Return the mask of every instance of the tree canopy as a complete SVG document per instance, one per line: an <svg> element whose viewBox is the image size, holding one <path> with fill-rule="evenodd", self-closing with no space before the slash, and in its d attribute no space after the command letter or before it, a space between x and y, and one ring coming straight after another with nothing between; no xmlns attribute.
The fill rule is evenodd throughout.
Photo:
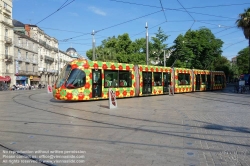
<svg viewBox="0 0 250 166"><path fill-rule="evenodd" d="M246 39L249 39L250 35L250 8L247 9L246 10L245 8L244 13L239 14L239 17L241 18L237 19L236 23L238 27L242 29L244 33Z"/></svg>
<svg viewBox="0 0 250 166"><path fill-rule="evenodd" d="M169 49L173 50L172 53L171 57L168 62L167 64L171 66L173 65L176 67L196 68L199 69L214 69L214 66L215 60L221 57L223 41L219 39L216 39L212 32L208 29L206 28L202 28L198 30L190 30L185 33L185 35L179 35L174 42L175 44Z"/></svg>
<svg viewBox="0 0 250 166"><path fill-rule="evenodd" d="M248 64L246 63L248 60L249 50L247 46L246 48L245 48L238 52L237 61L237 63L239 74L247 73L248 71Z"/></svg>
<svg viewBox="0 0 250 166"><path fill-rule="evenodd" d="M96 47L95 50L96 56L96 60L105 61L118 62L123 63L142 64L146 64L146 40L145 38L141 38L137 39L134 41L132 41L127 33L122 34L124 35L120 35L117 37L113 36L103 40L101 45ZM167 40L168 37L160 27L159 26L158 32L154 34L156 35L150 39L153 41L149 41L149 56L151 61L149 62L155 62L152 64L162 65L163 59L163 50L167 48L167 44L163 43ZM92 56L93 50L91 49L86 52L88 58L92 61Z"/></svg>
<svg viewBox="0 0 250 166"><path fill-rule="evenodd" d="M96 53L96 59L102 61L107 61L124 63L141 64L145 64L145 51L146 53L145 44L146 40L144 38L138 39L136 39L133 43L127 33L122 34L117 37L114 36L107 39L103 40L101 45L96 47L95 51ZM89 59L92 59L92 55L93 51L91 48L90 50L88 50L86 54Z"/></svg>

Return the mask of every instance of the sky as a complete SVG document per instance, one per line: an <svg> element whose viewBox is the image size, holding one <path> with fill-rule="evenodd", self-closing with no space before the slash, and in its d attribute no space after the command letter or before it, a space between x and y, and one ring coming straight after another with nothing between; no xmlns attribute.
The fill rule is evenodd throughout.
<svg viewBox="0 0 250 166"><path fill-rule="evenodd" d="M235 22L239 18L239 14L244 12L244 10L250 7L250 0L241 0L237 1L233 0L212 0L208 1L200 0L13 0L13 18L25 24L32 24L37 26L50 36L56 38L59 42L59 49L65 51L72 46L75 50L85 58L87 50L92 49L92 31L95 30L95 36L96 46L101 45L102 40L112 37L128 33L132 41L141 38L145 38L146 34L145 24L148 23L148 28L149 38L153 37L157 33L159 26L163 30L165 34L169 36L165 43L169 47L173 45L173 41L181 34L185 34L188 29L197 30L202 27L209 28L216 37L224 42L222 50L222 55L226 57L230 60L238 54L238 52L248 46L248 41L244 36L243 31L236 26Z"/></svg>

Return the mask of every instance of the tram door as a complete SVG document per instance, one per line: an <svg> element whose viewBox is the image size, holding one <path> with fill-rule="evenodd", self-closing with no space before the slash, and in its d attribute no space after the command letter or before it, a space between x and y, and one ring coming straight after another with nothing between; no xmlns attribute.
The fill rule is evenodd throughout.
<svg viewBox="0 0 250 166"><path fill-rule="evenodd" d="M92 72L92 96L93 98L97 97L101 97L102 91L102 77L101 70L99 70L93 69Z"/></svg>
<svg viewBox="0 0 250 166"><path fill-rule="evenodd" d="M169 92L168 91L168 89L171 82L171 74L167 73L163 73L163 82L164 80L163 93Z"/></svg>
<svg viewBox="0 0 250 166"><path fill-rule="evenodd" d="M211 90L211 75L207 75L207 83L206 90Z"/></svg>
<svg viewBox="0 0 250 166"><path fill-rule="evenodd" d="M196 89L197 91L200 90L200 74L197 74L196 77Z"/></svg>
<svg viewBox="0 0 250 166"><path fill-rule="evenodd" d="M152 73L150 72L142 72L143 87L142 88L142 94L152 94Z"/></svg>

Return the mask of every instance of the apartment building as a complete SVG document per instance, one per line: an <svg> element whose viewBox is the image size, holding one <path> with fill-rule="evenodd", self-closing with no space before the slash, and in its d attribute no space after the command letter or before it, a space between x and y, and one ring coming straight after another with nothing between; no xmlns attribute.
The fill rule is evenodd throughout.
<svg viewBox="0 0 250 166"><path fill-rule="evenodd" d="M35 25L26 24L25 26L25 30L28 36L33 39L37 41L39 43L38 50L38 70L39 76L41 79L40 83L43 84L54 84L58 75L60 71L66 63L72 60L72 57L65 52L59 50L59 45L58 40L54 38L49 36L48 34L44 33L44 31Z"/></svg>
<svg viewBox="0 0 250 166"><path fill-rule="evenodd" d="M231 63L232 65L236 65L237 63L237 57L238 56L234 57L231 59Z"/></svg>
<svg viewBox="0 0 250 166"><path fill-rule="evenodd" d="M25 84L34 85L38 85L38 83L42 80L39 78L38 71L38 49L39 43L35 40L27 36L24 28L24 24L18 21L14 20L13 19L14 31L14 59L15 67L14 72L16 77L15 82L17 84L27 85Z"/></svg>
<svg viewBox="0 0 250 166"><path fill-rule="evenodd" d="M1 0L0 3L0 83L4 82L9 85L18 84L28 85L45 84L54 84L60 72L66 63L72 60L76 56L70 56L73 54L59 50L59 43L57 39L48 35L41 29L37 25L24 24L19 21L12 19L12 0Z"/></svg>
<svg viewBox="0 0 250 166"><path fill-rule="evenodd" d="M12 0L1 0L0 3L0 81L4 81L10 84L10 83L14 78L14 70L13 51L13 34L12 15Z"/></svg>

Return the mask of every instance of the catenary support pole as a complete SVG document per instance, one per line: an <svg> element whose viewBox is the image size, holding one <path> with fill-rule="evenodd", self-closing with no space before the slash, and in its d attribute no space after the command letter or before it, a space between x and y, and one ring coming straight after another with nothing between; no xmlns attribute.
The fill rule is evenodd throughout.
<svg viewBox="0 0 250 166"><path fill-rule="evenodd" d="M148 26L146 21L146 27L145 25L146 31L146 63L148 66L149 56L148 48L149 50L148 45Z"/></svg>
<svg viewBox="0 0 250 166"><path fill-rule="evenodd" d="M92 59L94 62L96 57L95 56L95 38L94 37L95 33L93 29L92 36L92 50L93 52Z"/></svg>

